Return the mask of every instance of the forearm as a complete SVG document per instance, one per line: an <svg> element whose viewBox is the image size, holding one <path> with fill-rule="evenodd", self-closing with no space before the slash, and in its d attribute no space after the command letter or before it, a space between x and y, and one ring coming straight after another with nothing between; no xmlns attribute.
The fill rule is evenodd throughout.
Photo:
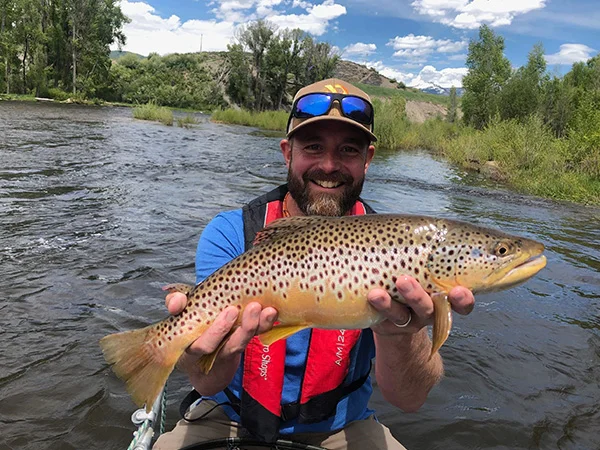
<svg viewBox="0 0 600 450"><path fill-rule="evenodd" d="M197 356L190 354L184 354L176 366L189 377L190 382L196 391L202 395L209 396L216 394L226 388L232 381L241 360L241 355L238 353L228 356L219 356L215 362L209 374L204 374L200 369Z"/></svg>
<svg viewBox="0 0 600 450"><path fill-rule="evenodd" d="M425 401L429 392L440 380L443 375L443 364L438 352L429 360L431 349L431 342L424 327L415 334L397 335L381 335L374 333L376 348L376 378L380 390L387 401L407 412L413 412L419 409Z"/></svg>

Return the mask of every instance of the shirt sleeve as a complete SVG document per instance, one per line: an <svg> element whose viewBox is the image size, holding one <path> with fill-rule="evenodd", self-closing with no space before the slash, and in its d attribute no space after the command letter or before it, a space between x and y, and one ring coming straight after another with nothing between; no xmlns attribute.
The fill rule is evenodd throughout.
<svg viewBox="0 0 600 450"><path fill-rule="evenodd" d="M199 283L215 271L230 261L244 252L244 233L242 209L220 213L214 217L207 225L201 235L197 248L195 264L196 276L196 283Z"/></svg>

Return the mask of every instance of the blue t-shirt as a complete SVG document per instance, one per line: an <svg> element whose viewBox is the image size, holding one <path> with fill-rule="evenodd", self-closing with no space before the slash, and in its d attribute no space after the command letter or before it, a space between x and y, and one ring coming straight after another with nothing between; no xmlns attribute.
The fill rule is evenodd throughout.
<svg viewBox="0 0 600 450"><path fill-rule="evenodd" d="M244 231L242 209L220 213L206 226L200 238L196 255L196 282L199 283L219 268L244 252ZM350 422L367 418L374 413L368 407L368 402L372 392L372 386L370 376L361 387L345 397L338 403L336 414L324 421L311 424L301 424L294 420L282 422L279 433L284 434L333 431L343 428ZM302 377L307 357L310 330L304 330L289 337L286 344L285 374L282 396L282 404L299 401ZM372 358L376 355L372 331L368 329L363 331L359 340L351 353L351 360L345 385L359 378L369 371ZM229 388L237 397L241 398L243 362L242 362ZM232 420L239 422L240 418L231 407L224 407L226 412ZM212 398L220 403L227 402L228 398L223 391Z"/></svg>

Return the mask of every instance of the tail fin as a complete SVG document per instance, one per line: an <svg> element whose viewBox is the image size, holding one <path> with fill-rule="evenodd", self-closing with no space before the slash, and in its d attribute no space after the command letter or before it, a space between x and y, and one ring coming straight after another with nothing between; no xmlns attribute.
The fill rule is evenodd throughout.
<svg viewBox="0 0 600 450"><path fill-rule="evenodd" d="M125 382L127 390L132 397L134 402L139 406L145 404L148 411L152 406L179 358L185 349L185 346L166 345L166 342L156 338L155 329L158 325L152 325L141 329L108 335L99 341L106 360L112 367L117 376Z"/></svg>

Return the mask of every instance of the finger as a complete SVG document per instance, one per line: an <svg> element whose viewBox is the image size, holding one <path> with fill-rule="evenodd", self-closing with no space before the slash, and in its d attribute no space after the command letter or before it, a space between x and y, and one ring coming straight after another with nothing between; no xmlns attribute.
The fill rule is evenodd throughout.
<svg viewBox="0 0 600 450"><path fill-rule="evenodd" d="M222 311L213 322L196 341L193 342L187 349L188 353L200 355L211 353L215 351L219 345L232 329L236 322L238 317L239 311L237 307L231 306Z"/></svg>
<svg viewBox="0 0 600 450"><path fill-rule="evenodd" d="M472 292L469 290L461 286L457 286L450 291L448 297L453 309L458 313L462 315L466 315L470 313L474 308L475 304L475 300Z"/></svg>
<svg viewBox="0 0 600 450"><path fill-rule="evenodd" d="M165 301L166 306L168 310L171 315L177 315L182 312L187 304L187 297L184 293L176 292L175 293L171 293L166 296Z"/></svg>
<svg viewBox="0 0 600 450"><path fill-rule="evenodd" d="M259 325L258 329L257 334L260 334L270 330L273 326L277 319L279 313L275 309L271 307L267 307L261 311L259 321Z"/></svg>
<svg viewBox="0 0 600 450"><path fill-rule="evenodd" d="M257 334L261 315L262 307L259 303L252 302L245 307L242 314L240 326L234 331L227 343L223 349L223 354L229 354L243 351L253 337Z"/></svg>
<svg viewBox="0 0 600 450"><path fill-rule="evenodd" d="M396 282L396 287L408 306L412 309L417 316L423 320L428 320L433 316L434 310L433 302L430 297L414 278L407 276L400 276Z"/></svg>
<svg viewBox="0 0 600 450"><path fill-rule="evenodd" d="M376 288L369 292L367 296L367 299L374 308L382 313L391 324L406 324L410 319L412 322L411 315L411 310L406 306L396 301L392 300L388 293L384 290Z"/></svg>

